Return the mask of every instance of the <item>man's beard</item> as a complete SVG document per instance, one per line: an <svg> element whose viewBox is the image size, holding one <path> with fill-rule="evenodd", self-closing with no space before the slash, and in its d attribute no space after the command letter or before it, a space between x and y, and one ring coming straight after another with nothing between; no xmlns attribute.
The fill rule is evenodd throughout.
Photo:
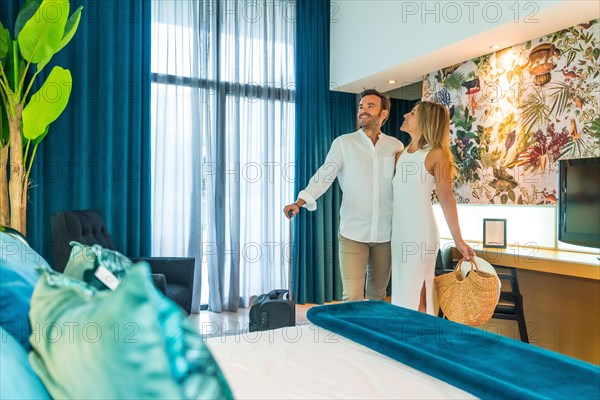
<svg viewBox="0 0 600 400"><path fill-rule="evenodd" d="M371 118L364 121L357 117L358 121L358 125L362 128L374 128L379 126L381 113L377 115L372 115Z"/></svg>

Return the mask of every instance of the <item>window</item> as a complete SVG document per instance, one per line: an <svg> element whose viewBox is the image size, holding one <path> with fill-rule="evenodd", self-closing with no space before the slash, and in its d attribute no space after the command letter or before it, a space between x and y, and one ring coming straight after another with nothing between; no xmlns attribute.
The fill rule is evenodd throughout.
<svg viewBox="0 0 600 400"><path fill-rule="evenodd" d="M202 261L202 304L208 303L209 279L212 290L238 275L241 300L287 281L283 243L288 241L281 208L293 198L294 129L294 1L180 1L153 1L152 62L152 138L153 250L155 255L193 256ZM220 291L230 290L221 286Z"/></svg>

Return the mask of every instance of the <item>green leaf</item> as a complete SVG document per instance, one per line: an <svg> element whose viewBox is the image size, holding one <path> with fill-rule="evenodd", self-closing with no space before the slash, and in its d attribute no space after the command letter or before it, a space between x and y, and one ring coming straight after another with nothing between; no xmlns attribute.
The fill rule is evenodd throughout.
<svg viewBox="0 0 600 400"><path fill-rule="evenodd" d="M69 18L66 23L64 34L59 48L57 52L59 51L67 45L76 33L81 17L81 12L84 6L80 6ZM37 72L41 71L51 60L53 55L45 60L39 62L37 66ZM37 1L42 1L40 0L34 0Z"/></svg>
<svg viewBox="0 0 600 400"><path fill-rule="evenodd" d="M514 203L516 199L516 196L513 190L509 190L508 192L508 196Z"/></svg>
<svg viewBox="0 0 600 400"><path fill-rule="evenodd" d="M15 22L14 31L14 37L18 38L19 35L25 24L35 13L38 9L43 0L26 0L22 6Z"/></svg>
<svg viewBox="0 0 600 400"><path fill-rule="evenodd" d="M464 83L464 74L455 71L446 77L445 84L448 89L458 90L462 89L461 88L462 83Z"/></svg>
<svg viewBox="0 0 600 400"><path fill-rule="evenodd" d="M558 159L561 159L566 157L572 155L575 149L575 142L573 141L568 141L562 148L559 155Z"/></svg>
<svg viewBox="0 0 600 400"><path fill-rule="evenodd" d="M526 97L522 105L520 106L521 112L522 125L525 126L527 131L531 131L536 124L542 124L548 120L550 116L550 111L546 104L545 96L543 92L537 89L533 89L535 90Z"/></svg>
<svg viewBox="0 0 600 400"><path fill-rule="evenodd" d="M43 133L33 140L31 144L34 145L34 146L39 144L45 137L48 134L49 130L49 125L48 125Z"/></svg>
<svg viewBox="0 0 600 400"><path fill-rule="evenodd" d="M44 0L34 15L25 24L18 37L18 41L23 58L28 61L36 64L47 59L57 52L60 48L64 33L69 11L69 2L62 0Z"/></svg>
<svg viewBox="0 0 600 400"><path fill-rule="evenodd" d="M0 59L5 58L8 52L9 46L11 43L10 33L9 32L7 28L6 30L0 22Z"/></svg>
<svg viewBox="0 0 600 400"><path fill-rule="evenodd" d="M34 94L29 102L25 107L22 114L23 124L23 134L25 138L33 140L44 134L47 126L58 118L65 108L69 100L72 84L72 79L70 71L57 66L52 69L50 74L38 92Z"/></svg>
<svg viewBox="0 0 600 400"><path fill-rule="evenodd" d="M574 51L570 51L567 58L567 62L566 67L569 67L574 60L576 56L576 52Z"/></svg>
<svg viewBox="0 0 600 400"><path fill-rule="evenodd" d="M59 50L66 46L70 41L76 33L80 20L81 16L81 12L84 6L79 6L75 12L71 15L67 21L65 26L63 38L62 38Z"/></svg>
<svg viewBox="0 0 600 400"><path fill-rule="evenodd" d="M456 162L459 158L459 156L455 146L454 144L451 148L451 151Z"/></svg>
<svg viewBox="0 0 600 400"><path fill-rule="evenodd" d="M563 114L565 110L572 98L572 94L569 86L564 83L560 82L553 87L549 88L549 91L551 91L550 97L553 99L551 108L549 113L554 113L556 110L556 115L559 116Z"/></svg>
<svg viewBox="0 0 600 400"><path fill-rule="evenodd" d="M37 69L38 73L40 71L51 61L52 57L51 55L50 57L45 60L41 61L37 64Z"/></svg>
<svg viewBox="0 0 600 400"><path fill-rule="evenodd" d="M14 92L16 89L17 83L15 82L22 77L21 58L12 56L15 52L18 53L18 43L15 41L11 41L9 46L5 63L3 66L4 68L5 75L8 81L10 89ZM15 57L17 60L17 66L14 65Z"/></svg>
<svg viewBox="0 0 600 400"><path fill-rule="evenodd" d="M600 138L600 117L596 117L592 122L591 125L591 129L594 133L596 137L596 138Z"/></svg>
<svg viewBox="0 0 600 400"><path fill-rule="evenodd" d="M508 199L508 196L506 194L502 194L501 197L501 202L502 204L506 204Z"/></svg>

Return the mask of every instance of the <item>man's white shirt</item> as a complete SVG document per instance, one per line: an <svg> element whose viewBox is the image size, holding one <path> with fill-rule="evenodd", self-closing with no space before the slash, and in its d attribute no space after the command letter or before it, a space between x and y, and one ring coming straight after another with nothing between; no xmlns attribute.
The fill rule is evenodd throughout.
<svg viewBox="0 0 600 400"><path fill-rule="evenodd" d="M403 149L403 144L398 139L381 133L375 146L371 140L361 129L353 133L341 135L333 141L324 163L310 180L308 186L297 195L307 203L303 206L311 212L317 209L316 200L327 191L337 177L343 193L340 211L340 235L352 240L367 243L380 243L390 241L391 236L393 200L392 180L394 173L395 155Z"/></svg>

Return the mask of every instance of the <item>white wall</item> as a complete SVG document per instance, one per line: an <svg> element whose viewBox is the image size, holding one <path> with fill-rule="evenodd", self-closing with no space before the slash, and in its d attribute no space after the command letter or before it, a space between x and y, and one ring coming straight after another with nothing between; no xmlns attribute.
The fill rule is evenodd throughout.
<svg viewBox="0 0 600 400"><path fill-rule="evenodd" d="M529 1L417 1L391 0L332 0L331 17L331 82L343 91L359 92L365 87L376 87L381 90L391 90L408 82L419 80L423 74L488 53L492 44L500 44L503 48L598 17L600 11L595 1L581 0ZM390 78L399 79L395 87L383 87Z"/></svg>
<svg viewBox="0 0 600 400"><path fill-rule="evenodd" d="M599 254L598 249L562 243L557 240L557 206L506 205L457 205L461 231L464 240L482 243L483 239L483 218L507 219L507 245L512 246L522 246ZM436 203L434 210L441 238L448 239L452 238L440 206Z"/></svg>
<svg viewBox="0 0 600 400"><path fill-rule="evenodd" d="M483 242L483 218L492 218L507 219L507 245L536 245L542 248L556 248L556 206L502 205L458 205L459 222L464 240ZM441 237L452 238L441 208L437 203L434 208Z"/></svg>
<svg viewBox="0 0 600 400"><path fill-rule="evenodd" d="M503 10L497 23L486 22L492 18L482 17L483 6L464 6L459 2L434 2L365 0L361 1L333 0L331 14L331 76L333 81L340 84L347 83L371 74L375 70L382 70L449 44L504 23L512 18L507 7L513 2L466 2L470 3L495 3L491 6L487 5L486 11L492 17L497 4ZM456 12L450 3L458 4L461 15L457 23L451 23L445 16L453 18ZM469 10L474 10L470 19Z"/></svg>

